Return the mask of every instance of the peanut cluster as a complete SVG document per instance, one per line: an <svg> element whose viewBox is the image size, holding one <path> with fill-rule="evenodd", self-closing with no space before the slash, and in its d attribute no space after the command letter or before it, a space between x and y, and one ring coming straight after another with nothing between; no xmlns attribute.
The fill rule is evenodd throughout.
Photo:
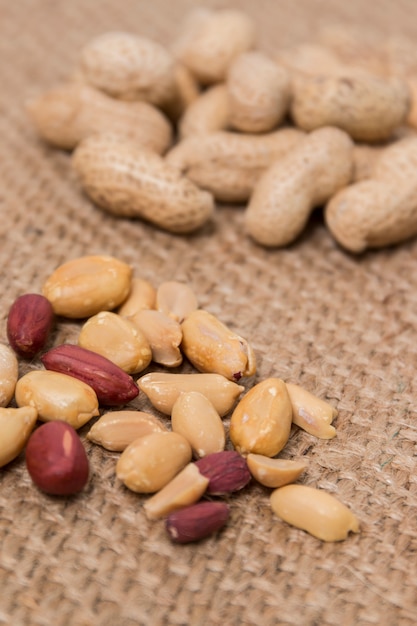
<svg viewBox="0 0 417 626"><path fill-rule="evenodd" d="M174 234L192 233L211 220L217 202L237 202L245 205L245 233L260 245L277 248L293 243L304 230L315 207L323 207L326 227L340 246L353 253L395 244L417 235L417 112L417 46L404 36L389 36L337 27L323 29L313 40L288 48L278 45L269 54L259 48L255 22L240 10L196 8L186 16L170 48L137 33L105 32L82 46L77 65L66 82L31 100L27 111L39 135L52 146L73 151L72 165L81 188L97 206L118 217L143 219Z"/></svg>
<svg viewBox="0 0 417 626"><path fill-rule="evenodd" d="M26 448L26 466L35 486L52 495L71 495L83 490L89 479L88 458L77 430L90 423L87 440L120 454L115 469L119 482L135 492L149 495L143 506L148 519L166 519L167 531L174 542L196 541L220 529L229 517L229 504L212 500L242 490L252 479L273 490L270 504L278 516L326 541L340 540L359 528L356 517L342 504L316 490L299 491L301 484L279 496L283 487L296 481L306 468L306 462L277 458L290 438L293 423L315 436L330 440L337 433L331 423L338 413L332 406L303 389L274 376L256 383L256 356L250 344L209 312L199 308L197 297L188 285L176 281L164 282L156 290L148 281L133 278L131 267L114 257L88 256L72 260L57 268L44 283L41 294L23 295L12 304L7 322L9 344L0 344L0 371L2 407L0 411L0 466L6 465ZM64 343L44 351L54 325L62 318L81 321L77 343ZM146 397L156 413L132 409L129 404L140 394ZM17 356L32 360L32 370L18 378ZM184 358L194 369L195 373L177 373ZM153 364L164 371L152 371ZM9 406L14 398L17 408ZM227 428L225 417L231 420Z"/></svg>

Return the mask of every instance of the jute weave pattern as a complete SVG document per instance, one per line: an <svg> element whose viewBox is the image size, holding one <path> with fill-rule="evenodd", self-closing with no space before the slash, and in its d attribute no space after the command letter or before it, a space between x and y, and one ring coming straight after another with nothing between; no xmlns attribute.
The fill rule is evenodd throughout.
<svg viewBox="0 0 417 626"><path fill-rule="evenodd" d="M356 258L340 250L326 230L319 211L314 215L301 239L286 249L265 251L244 235L242 207L218 207L213 223L192 236L174 237L139 221L117 220L94 207L75 185L68 154L47 147L37 138L26 117L24 103L32 95L64 80L74 65L79 48L96 34L109 30L132 30L167 44L174 39L178 23L195 3L190 0L96 0L92 1L0 0L0 280L1 340L5 341L5 322L10 304L21 293L39 291L45 278L62 262L84 254L111 254L133 265L135 273L156 285L168 279L189 281L203 306L251 341L259 359L258 381L272 375L299 384L338 407L337 437L331 441L318 440L295 428L283 456L304 456L310 462L302 482L327 490L353 509L361 521L361 532L340 543L325 544L277 519L269 509L268 490L254 485L230 500L231 521L220 535L195 545L175 546L168 540L162 523L147 521L142 509L143 498L123 488L114 475L117 456L85 442L93 469L87 490L77 498L63 499L44 496L31 484L22 456L0 472L0 624L11 626L240 626L244 625L339 626L406 626L416 623L417 537L416 421L417 307L417 240ZM207 0L206 6L235 6L246 10L256 21L261 49L308 39L326 19L371 26L386 34L398 30L417 37L417 6L414 1L310 0L232 0L228 3ZM78 325L63 322L50 343L75 339ZM148 407L141 395L133 406ZM38 365L21 365L21 373Z"/></svg>

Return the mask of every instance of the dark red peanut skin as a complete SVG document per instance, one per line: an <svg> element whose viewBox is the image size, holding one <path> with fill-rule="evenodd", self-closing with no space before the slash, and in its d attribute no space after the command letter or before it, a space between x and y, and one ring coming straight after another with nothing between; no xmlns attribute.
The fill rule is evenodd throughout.
<svg viewBox="0 0 417 626"><path fill-rule="evenodd" d="M170 514L166 520L166 529L172 541L176 543L184 544L200 540L205 538L222 528L226 523L229 517L230 510L227 504L220 502L202 502L185 507Z"/></svg>
<svg viewBox="0 0 417 626"><path fill-rule="evenodd" d="M33 293L28 293L17 298L12 305L9 312L7 322L7 334L10 345L19 356L26 359L31 359L43 349L51 332L54 321L54 314L52 306L48 299L42 295Z"/></svg>
<svg viewBox="0 0 417 626"><path fill-rule="evenodd" d="M85 487L89 476L89 464L85 449L78 435L73 427L64 421L52 421L44 424L32 433L27 445L25 454L27 470L33 482L39 489L48 494L65 496L77 494Z"/></svg>
<svg viewBox="0 0 417 626"><path fill-rule="evenodd" d="M46 369L69 375L79 379L93 388L100 404L108 406L117 406L125 404L134 399L139 393L139 389L131 377L118 366L102 355L73 344L64 344L51 349L40 358Z"/></svg>
<svg viewBox="0 0 417 626"><path fill-rule="evenodd" d="M210 480L206 492L211 495L225 495L232 493L241 489L247 485L252 478L245 459L236 451L226 451L228 450L209 454L197 461L196 464L201 474Z"/></svg>

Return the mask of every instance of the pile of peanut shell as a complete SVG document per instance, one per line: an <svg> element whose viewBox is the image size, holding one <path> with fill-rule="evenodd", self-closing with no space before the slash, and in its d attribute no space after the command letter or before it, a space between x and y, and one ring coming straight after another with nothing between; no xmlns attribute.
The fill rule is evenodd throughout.
<svg viewBox="0 0 417 626"><path fill-rule="evenodd" d="M188 13L171 46L166 47L138 32L105 32L80 48L78 66L70 68L68 81L32 98L27 111L40 137L57 148L73 151L72 164L82 190L98 206L116 216L143 219L172 233L191 233L210 221L217 203L238 203L245 206L244 233L262 246L283 247L295 241L304 230L315 207L322 207L325 223L338 245L353 253L395 244L417 235L417 44L402 34L382 34L336 25L324 27L313 40L266 52L259 47L255 23L248 15L237 9L197 8Z"/></svg>
<svg viewBox="0 0 417 626"><path fill-rule="evenodd" d="M224 527L229 517L229 504L221 498L241 490L253 479L271 490L270 504L277 516L323 540L338 541L359 530L359 522L351 510L328 492L295 482L306 468L306 462L278 457L289 440L293 424L320 438L331 439L337 433L332 424L338 410L299 386L275 377L256 382L256 356L250 344L209 311L199 308L196 295L188 284L175 281L163 282L156 288L144 279L134 277L131 266L111 256L85 256L68 261L54 270L38 293L22 294L11 306L7 320L8 344L0 344L0 468L10 464L24 449L26 466L34 485L51 496L71 496L83 490L89 479L89 459L77 430L89 423L88 440L120 454L114 470L120 483L135 492L149 495L142 506L149 520L163 519L172 541L183 543L200 540ZM78 319L80 326L76 343L61 343L45 349L55 325ZM128 406L141 392L156 411L151 414ZM18 359L30 360L29 372L18 376ZM192 366L193 374L177 370L184 360ZM230 425L227 430L223 417L230 416Z"/></svg>

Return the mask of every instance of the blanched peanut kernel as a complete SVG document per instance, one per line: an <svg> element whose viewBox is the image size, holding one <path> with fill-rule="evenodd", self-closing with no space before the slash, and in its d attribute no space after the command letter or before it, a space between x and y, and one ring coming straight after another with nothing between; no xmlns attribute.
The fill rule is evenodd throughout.
<svg viewBox="0 0 417 626"><path fill-rule="evenodd" d="M326 402L315 396L298 385L286 383L287 390L291 401L293 414L292 421L298 426L307 432L317 437L325 439L330 439L336 436L336 429L330 425L338 413L336 409Z"/></svg>
<svg viewBox="0 0 417 626"><path fill-rule="evenodd" d="M152 372L141 377L137 382L140 389L148 398L154 407L163 413L170 415L175 402L182 392L193 391L198 391L207 397L211 402L220 416L226 415L232 408L240 394L244 391L244 387L233 382L218 374L177 374Z"/></svg>
<svg viewBox="0 0 417 626"><path fill-rule="evenodd" d="M82 326L77 343L82 347L102 355L117 365L128 374L140 372L149 365L152 355L148 340L136 325L126 318L112 312L103 311L92 317Z"/></svg>
<svg viewBox="0 0 417 626"><path fill-rule="evenodd" d="M18 360L13 350L7 344L0 343L0 407L7 407L13 397L15 391L15 387L18 379Z"/></svg>
<svg viewBox="0 0 417 626"><path fill-rule="evenodd" d="M92 388L80 380L68 375L48 370L34 370L21 377L17 382L15 394L16 403L20 407L30 406L36 408L39 420L46 421L60 420L69 423L73 428L78 429L99 413L97 396Z"/></svg>
<svg viewBox="0 0 417 626"><path fill-rule="evenodd" d="M177 367L182 363L183 357L179 346L182 340L182 332L180 324L174 319L159 311L155 310L141 310L131 317L129 319L138 330L145 337L149 344L153 361L167 367Z"/></svg>
<svg viewBox="0 0 417 626"><path fill-rule="evenodd" d="M31 433L35 426L37 418L37 411L34 407L28 406L23 406L19 408L0 408L0 467L2 467L17 457L23 449Z"/></svg>
<svg viewBox="0 0 417 626"><path fill-rule="evenodd" d="M197 466L193 463L190 463L179 473L164 487L154 495L144 504L144 508L146 515L149 519L157 519L165 516L173 511L195 503L199 500L206 490L209 480L200 473Z"/></svg>
<svg viewBox="0 0 417 626"><path fill-rule="evenodd" d="M154 432L164 432L168 430L159 419L152 415L141 411L126 411L113 411L103 414L97 422L95 423L87 434L87 439L102 446L108 450L115 451L122 451L131 443L136 439Z"/></svg>
<svg viewBox="0 0 417 626"><path fill-rule="evenodd" d="M280 518L290 524L308 532L319 539L326 541L339 541L345 539L350 531L355 533L359 532L359 522L355 515L343 504L333 496L322 490L303 485L287 485L274 491L270 498L272 509Z"/></svg>
<svg viewBox="0 0 417 626"><path fill-rule="evenodd" d="M233 412L230 423L230 437L234 446L243 456L251 452L271 457L279 453L288 441L291 429L292 411L290 399L284 382L277 378L269 378L254 386L240 401Z"/></svg>
<svg viewBox="0 0 417 626"><path fill-rule="evenodd" d="M183 339L182 344L182 351L199 372L211 372L220 374L231 380L238 381L241 377L252 376L256 371L256 361L254 353L247 341L232 331L212 314L204 310L196 310L188 315L182 324Z"/></svg>
<svg viewBox="0 0 417 626"><path fill-rule="evenodd" d="M307 467L306 462L283 459L272 458L262 455L252 453L247 456L247 463L252 476L261 484L267 487L277 488L285 485L294 482Z"/></svg>
<svg viewBox="0 0 417 626"><path fill-rule="evenodd" d="M125 317L132 316L140 310L147 309L154 309L156 301L156 291L151 283L143 279L134 277L131 282L131 288L128 297L118 309L118 314Z"/></svg>
<svg viewBox="0 0 417 626"><path fill-rule="evenodd" d="M226 443L226 437L224 425L218 413L208 398L198 391L182 392L173 406L171 417L172 430L180 434L186 438L191 445L194 455L199 458L211 453L223 451Z"/></svg>
<svg viewBox="0 0 417 626"><path fill-rule="evenodd" d="M57 268L44 284L42 291L43 295L51 302L55 314L67 317L80 319L94 315L100 311L111 310L120 305L128 295L130 288L132 270L130 266L113 257L105 256L87 256L74 259L65 263Z"/></svg>
<svg viewBox="0 0 417 626"><path fill-rule="evenodd" d="M192 312L198 308L198 303L197 298L193 290L187 284L176 281L167 281L158 286L156 297L156 309L180 323Z"/></svg>
<svg viewBox="0 0 417 626"><path fill-rule="evenodd" d="M117 463L116 470L117 477L130 489L139 493L153 493L161 489L182 469L191 461L192 455L191 447L185 438L174 432L155 432L148 435L141 437L132 442L122 453Z"/></svg>

